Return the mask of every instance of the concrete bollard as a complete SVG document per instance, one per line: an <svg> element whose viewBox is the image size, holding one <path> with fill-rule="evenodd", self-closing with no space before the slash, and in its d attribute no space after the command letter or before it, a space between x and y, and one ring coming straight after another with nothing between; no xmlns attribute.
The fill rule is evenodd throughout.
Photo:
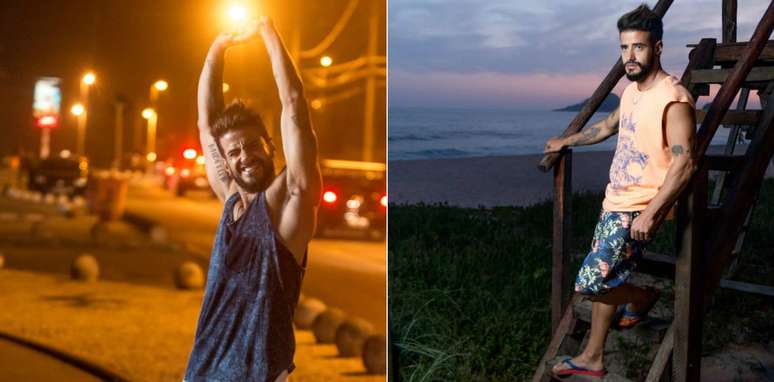
<svg viewBox="0 0 774 382"><path fill-rule="evenodd" d="M301 330L308 330L312 328L312 325L319 314L320 315L326 309L326 305L318 299L310 298L300 299L294 314L294 322L297 328Z"/></svg>
<svg viewBox="0 0 774 382"><path fill-rule="evenodd" d="M315 320L312 326L313 333L317 342L322 344L335 343L336 332L339 327L345 318L344 312L337 308L329 308L320 314Z"/></svg>
<svg viewBox="0 0 774 382"><path fill-rule="evenodd" d="M371 335L365 342L363 350L362 359L367 372L370 374L386 374L386 338L382 335Z"/></svg>
<svg viewBox="0 0 774 382"><path fill-rule="evenodd" d="M175 273L175 284L178 289L187 289L185 290L201 289L204 284L204 275L200 266L192 261L186 261L178 267Z"/></svg>
<svg viewBox="0 0 774 382"><path fill-rule="evenodd" d="M373 333L373 326L368 322L359 318L345 319L336 331L335 340L340 357L357 357L362 355L363 348L366 340Z"/></svg>
<svg viewBox="0 0 774 382"><path fill-rule="evenodd" d="M96 258L88 254L84 254L77 257L73 262L71 268L71 278L75 280L90 282L98 281L99 275L99 266Z"/></svg>

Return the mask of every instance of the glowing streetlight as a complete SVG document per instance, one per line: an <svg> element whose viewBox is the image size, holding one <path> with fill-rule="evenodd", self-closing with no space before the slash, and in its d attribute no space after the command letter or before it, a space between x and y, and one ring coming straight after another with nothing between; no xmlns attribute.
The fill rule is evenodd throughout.
<svg viewBox="0 0 774 382"><path fill-rule="evenodd" d="M244 23L248 20L249 14L247 7L243 4L232 4L227 11L228 17L231 23L236 26L242 25Z"/></svg>
<svg viewBox="0 0 774 382"><path fill-rule="evenodd" d="M227 83L225 81L222 85L222 91L224 94L227 93L230 89L230 85Z"/></svg>
<svg viewBox="0 0 774 382"><path fill-rule="evenodd" d="M333 62L332 58L331 57L326 55L327 56L323 56L320 58L320 62L321 66L326 67L330 67Z"/></svg>
<svg viewBox="0 0 774 382"><path fill-rule="evenodd" d="M152 108L145 108L142 112L142 117L147 120L147 131L146 138L147 136L146 147L146 160L152 153L155 158L156 129L157 131L157 115L156 111ZM149 161L148 166L149 173L151 169L151 161Z"/></svg>
<svg viewBox="0 0 774 382"><path fill-rule="evenodd" d="M157 158L157 154L154 152L148 152L146 156L146 160L149 162L154 162Z"/></svg>
<svg viewBox="0 0 774 382"><path fill-rule="evenodd" d="M96 79L96 77L94 73L93 72L89 72L85 74L82 79L83 83L89 86L93 85L95 83Z"/></svg>
<svg viewBox="0 0 774 382"><path fill-rule="evenodd" d="M85 108L82 104L78 103L75 103L71 108L71 113L76 116L80 116L85 112Z"/></svg>
<svg viewBox="0 0 774 382"><path fill-rule="evenodd" d="M315 110L319 110L323 106L323 102L319 99L313 99L311 102L310 106Z"/></svg>
<svg viewBox="0 0 774 382"><path fill-rule="evenodd" d="M200 155L196 157L196 163L199 165L205 165L206 161L204 156L202 155Z"/></svg>
<svg viewBox="0 0 774 382"><path fill-rule="evenodd" d="M145 108L142 112L142 116L143 118L148 120L152 119L155 115L156 114L154 110L151 108Z"/></svg>
<svg viewBox="0 0 774 382"><path fill-rule="evenodd" d="M168 84L166 81L162 80L157 80L153 85L154 88L159 91L164 91L168 88Z"/></svg>

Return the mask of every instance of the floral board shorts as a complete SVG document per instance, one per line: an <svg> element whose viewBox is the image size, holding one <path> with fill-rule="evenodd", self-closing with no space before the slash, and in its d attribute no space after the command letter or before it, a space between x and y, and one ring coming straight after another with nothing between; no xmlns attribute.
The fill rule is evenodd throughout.
<svg viewBox="0 0 774 382"><path fill-rule="evenodd" d="M602 210L592 240L591 249L580 268L575 283L575 291L585 295L603 295L612 289L624 284L636 267L636 263L641 257L646 243L632 239L630 235L631 222L641 213L639 211L631 212L610 212Z"/></svg>

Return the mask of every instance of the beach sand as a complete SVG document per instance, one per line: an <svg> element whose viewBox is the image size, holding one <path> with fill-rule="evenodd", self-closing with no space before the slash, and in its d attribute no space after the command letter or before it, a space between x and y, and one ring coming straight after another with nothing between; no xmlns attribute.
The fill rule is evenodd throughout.
<svg viewBox="0 0 774 382"><path fill-rule="evenodd" d="M402 204L426 204L447 203L454 206L469 207L525 206L553 198L553 170L545 174L538 169L537 165L542 158L542 154L529 155L482 157L389 161L388 190L391 203ZM574 192L592 191L603 192L609 180L609 169L613 155L613 151L599 151L597 152L573 152L572 176L572 188ZM710 153L722 153L722 147L716 146L710 148ZM770 165L767 171L767 177L774 177L774 168Z"/></svg>

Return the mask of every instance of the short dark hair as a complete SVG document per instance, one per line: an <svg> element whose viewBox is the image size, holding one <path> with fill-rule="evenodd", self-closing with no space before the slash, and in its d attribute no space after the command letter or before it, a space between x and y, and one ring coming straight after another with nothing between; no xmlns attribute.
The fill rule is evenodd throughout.
<svg viewBox="0 0 774 382"><path fill-rule="evenodd" d="M661 18L645 4L642 4L635 9L625 14L618 19L617 26L620 33L627 30L635 30L649 32L650 41L654 43L661 40L663 36L663 24Z"/></svg>
<svg viewBox="0 0 774 382"><path fill-rule="evenodd" d="M241 100L238 99L233 101L220 112L216 117L211 127L211 134L216 143L221 155L226 157L220 144L220 138L228 132L237 129L243 129L255 131L263 140L270 154L273 152L273 145L263 122L258 113L254 111Z"/></svg>

